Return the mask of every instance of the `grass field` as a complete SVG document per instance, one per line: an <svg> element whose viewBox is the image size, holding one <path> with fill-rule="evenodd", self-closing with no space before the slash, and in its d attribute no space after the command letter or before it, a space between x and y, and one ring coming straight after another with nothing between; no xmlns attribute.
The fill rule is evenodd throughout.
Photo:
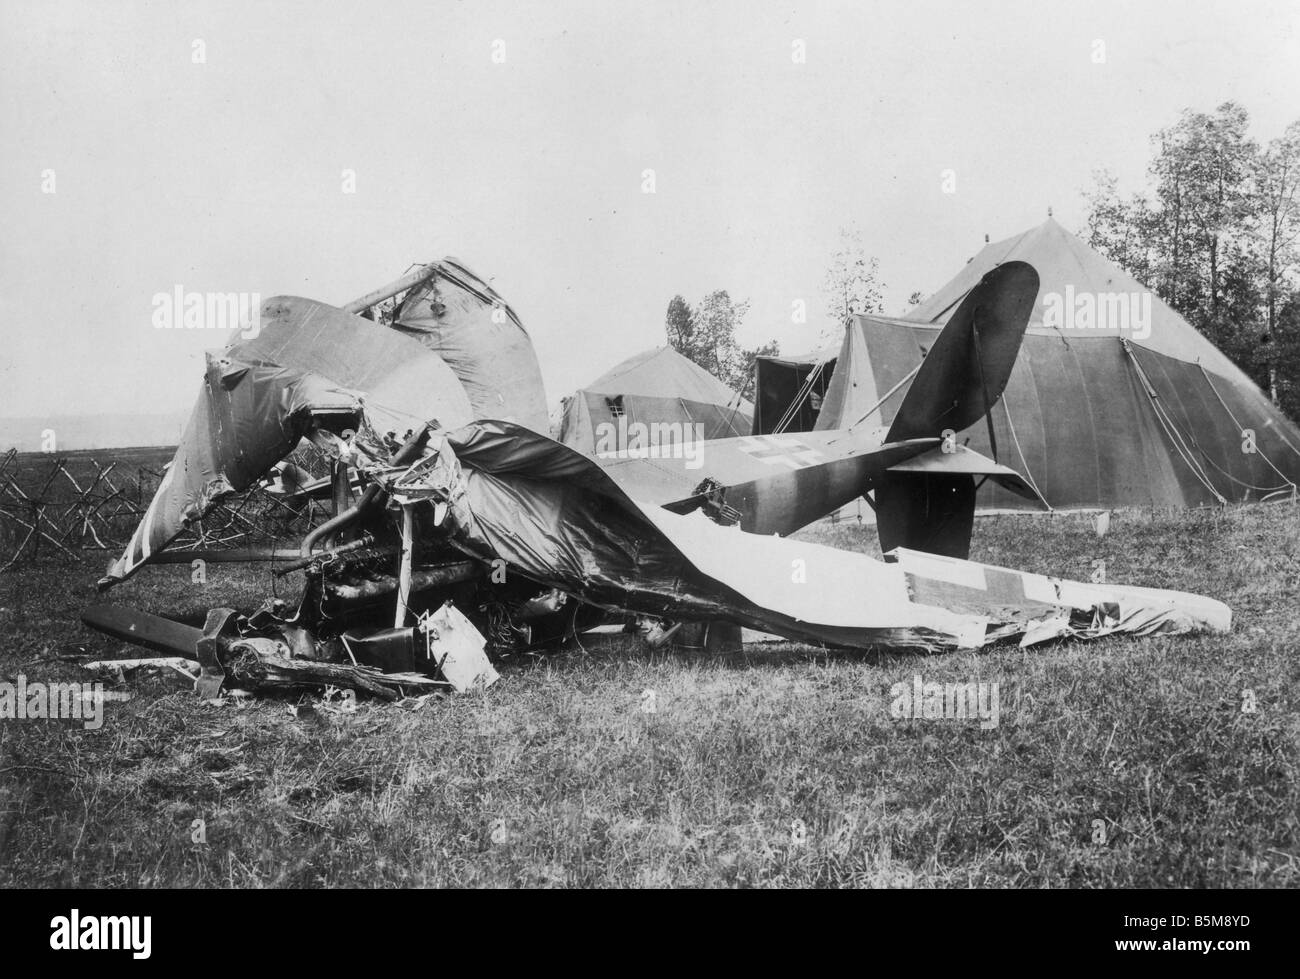
<svg viewBox="0 0 1300 979"><path fill-rule="evenodd" d="M1237 614L1232 635L1095 642L939 656L833 652L789 644L748 647L745 654L714 660L648 651L622 636L537 659L506 660L501 682L484 694L427 702L418 710L366 702L353 714L298 710L289 699L201 705L177 678L136 676L95 733L72 721L0 721L0 886L377 886L400 885L1247 887L1300 885L1300 719L1299 512L1289 505L1212 512L1115 514L1108 536L1098 539L1086 517L993 517L977 521L974 559L1086 579L1101 560L1111 581L1187 589L1223 599ZM130 646L93 635L76 621L107 559L97 554L78 567L50 563L0 577L0 679L82 680L73 656L135 655ZM210 605L255 606L270 587L264 570L211 565L207 586L191 585L187 567L153 568L115 591L113 600L197 621ZM919 674L927 681L997 681L1002 719L993 730L963 721L896 721L890 716L890 686ZM804 532L823 542L874 552L873 533L842 524ZM655 691L653 714L642 710L647 689ZM207 842L193 841L199 819Z"/></svg>

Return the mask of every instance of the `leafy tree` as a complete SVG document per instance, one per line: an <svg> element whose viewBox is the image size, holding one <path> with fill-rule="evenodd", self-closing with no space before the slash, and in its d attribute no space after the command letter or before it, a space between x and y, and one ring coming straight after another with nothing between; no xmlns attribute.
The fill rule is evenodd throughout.
<svg viewBox="0 0 1300 979"><path fill-rule="evenodd" d="M752 349L742 349L741 354L742 367L739 381L729 385L743 397L753 396L752 383L755 377L755 362L760 357L767 357L778 356L780 352L779 342L773 340Z"/></svg>
<svg viewBox="0 0 1300 979"><path fill-rule="evenodd" d="M1274 331L1275 337L1272 363L1276 369L1278 404L1291 418L1300 418L1300 289L1282 297L1277 306L1277 317Z"/></svg>
<svg viewBox="0 0 1300 979"><path fill-rule="evenodd" d="M882 291L883 285L878 278L878 259L866 255L860 230L841 227L839 244L832 256L822 287L826 302L827 313L832 322L842 323L852 314L879 313L884 311Z"/></svg>
<svg viewBox="0 0 1300 979"><path fill-rule="evenodd" d="M695 317L697 342L693 359L712 374L734 389L745 382L744 356L736 338L737 331L749 308L748 301L734 302L726 290L716 290L702 298L697 305Z"/></svg>
<svg viewBox="0 0 1300 979"><path fill-rule="evenodd" d="M775 340L754 349L743 349L738 343L737 332L750 306L748 301L733 301L726 290L717 290L703 297L693 308L679 295L670 300L666 316L666 336L672 347L738 392L747 387L757 356L775 355L780 350Z"/></svg>
<svg viewBox="0 0 1300 979"><path fill-rule="evenodd" d="M1236 257L1219 272L1218 302L1214 308L1204 308L1193 312L1198 329L1262 388L1268 389L1270 355L1269 344L1260 312L1263 305L1262 282L1257 263L1248 258Z"/></svg>
<svg viewBox="0 0 1300 979"><path fill-rule="evenodd" d="M1115 177L1105 169L1093 173L1094 186L1085 196L1088 209L1086 228L1081 235L1090 246L1127 271L1141 282L1150 283L1155 279L1153 253L1151 241L1152 214L1147 200L1139 194L1123 200L1119 194Z"/></svg>
<svg viewBox="0 0 1300 979"><path fill-rule="evenodd" d="M1300 232L1300 121L1262 149L1248 135L1248 115L1241 106L1228 101L1210 113L1185 111L1176 123L1153 136L1154 154L1149 167L1151 194L1122 197L1113 177L1104 171L1094 174L1094 186L1085 196L1089 214L1083 236L1098 250L1152 289L1222 350L1277 401L1294 410L1300 373L1300 360L1293 355L1300 342L1287 331L1300 329L1292 303L1300 265L1296 245Z"/></svg>
<svg viewBox="0 0 1300 979"><path fill-rule="evenodd" d="M681 295L675 295L669 303L666 316L666 331L669 344L675 349L683 353L691 347L695 327L693 310Z"/></svg>
<svg viewBox="0 0 1300 979"><path fill-rule="evenodd" d="M1265 315L1265 342L1271 355L1278 355L1281 349L1278 326L1278 301L1286 295L1286 280L1294 274L1298 264L1295 246L1300 232L1300 119L1290 125L1282 136L1270 142L1257 158L1254 174L1255 233L1260 245L1265 273L1264 295ZM1270 393L1276 403L1279 399L1276 357L1271 356L1267 368Z"/></svg>
<svg viewBox="0 0 1300 979"><path fill-rule="evenodd" d="M1248 181L1255 169L1258 147L1246 134L1249 119L1243 107L1229 101L1219 106L1213 114L1185 111L1177 123L1157 133L1153 139L1158 149L1149 169L1159 206L1150 227L1163 245L1162 292L1166 300L1183 312L1200 306L1215 315L1221 302L1222 276L1227 265L1235 259L1252 210Z"/></svg>

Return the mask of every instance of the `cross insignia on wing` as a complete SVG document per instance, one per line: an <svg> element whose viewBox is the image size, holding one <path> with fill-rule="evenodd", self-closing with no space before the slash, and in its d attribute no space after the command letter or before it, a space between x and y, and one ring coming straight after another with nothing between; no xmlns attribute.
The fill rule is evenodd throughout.
<svg viewBox="0 0 1300 979"><path fill-rule="evenodd" d="M739 446L740 450L766 465L783 465L793 470L799 469L822 462L823 458L821 453L798 439L787 436L749 436L741 438Z"/></svg>

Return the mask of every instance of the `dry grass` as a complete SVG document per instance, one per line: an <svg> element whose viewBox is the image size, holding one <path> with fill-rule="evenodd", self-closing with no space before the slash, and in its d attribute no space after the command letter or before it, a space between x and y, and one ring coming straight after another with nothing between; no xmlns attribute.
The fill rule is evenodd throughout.
<svg viewBox="0 0 1300 979"><path fill-rule="evenodd" d="M1118 514L1101 540L1085 518L990 518L977 523L975 559L1084 578L1103 559L1110 580L1187 588L1233 605L1237 626L1231 636L1135 640L933 657L836 653L783 643L721 660L653 654L627 639L503 665L503 681L483 695L427 703L417 711L365 702L353 715L290 710L290 700L204 706L170 678L133 678L129 703L111 705L102 731L83 731L75 722L7 721L0 724L0 886L610 885L615 886L1294 886L1300 883L1296 584L1300 565L1300 514L1288 506L1216 513ZM72 571L54 564L0 577L0 675L79 680L81 672L59 654L118 655L130 647L83 631L76 618L104 561L98 556ZM114 600L198 620L210 604L254 605L268 580L257 568L210 566L207 587L190 585L187 568L155 568L115 592ZM1001 725L892 720L888 688L917 674L937 681L997 680L1002 700ZM871 531L844 525L809 532L819 540L873 551ZM655 690L656 713L641 711L644 690ZM206 825L206 844L191 842L196 818ZM1241 709L1248 688L1259 709Z"/></svg>

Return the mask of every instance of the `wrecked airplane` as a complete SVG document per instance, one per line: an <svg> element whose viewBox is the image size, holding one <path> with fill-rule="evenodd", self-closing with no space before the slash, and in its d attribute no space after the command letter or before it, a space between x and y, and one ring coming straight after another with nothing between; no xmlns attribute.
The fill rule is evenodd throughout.
<svg viewBox="0 0 1300 979"><path fill-rule="evenodd" d="M217 502L262 480L306 439L331 461L331 475L313 490L333 501L333 516L306 534L296 557L273 568L275 576L302 575L301 598L293 605L277 600L248 615L215 608L202 629L114 605L96 605L82 614L86 625L156 650L198 660L198 691L211 698L227 687L341 686L388 698L445 685L461 691L489 685L498 677L488 656L563 640L597 625L635 621L661 638L685 622L723 622L803 642L839 647L894 646L936 651L1006 642L1229 629L1232 613L1217 601L1179 592L1066 581L968 562L976 489L984 479L1031 498L1035 492L1016 472L957 443L955 435L985 418L1007 384L1039 285L1035 270L1021 261L995 267L971 290L936 341L888 429L869 427L873 410L842 430L711 440L691 448L658 445L589 457L549 438L541 376L528 334L505 301L460 262L449 259L422 267L341 309L303 298L278 297L263 304L260 333L208 355L203 388L184 437L138 529L100 583L105 590L159 559L174 540ZM861 495L876 509L884 562L787 536ZM392 300L391 314L375 317L374 308Z"/></svg>

